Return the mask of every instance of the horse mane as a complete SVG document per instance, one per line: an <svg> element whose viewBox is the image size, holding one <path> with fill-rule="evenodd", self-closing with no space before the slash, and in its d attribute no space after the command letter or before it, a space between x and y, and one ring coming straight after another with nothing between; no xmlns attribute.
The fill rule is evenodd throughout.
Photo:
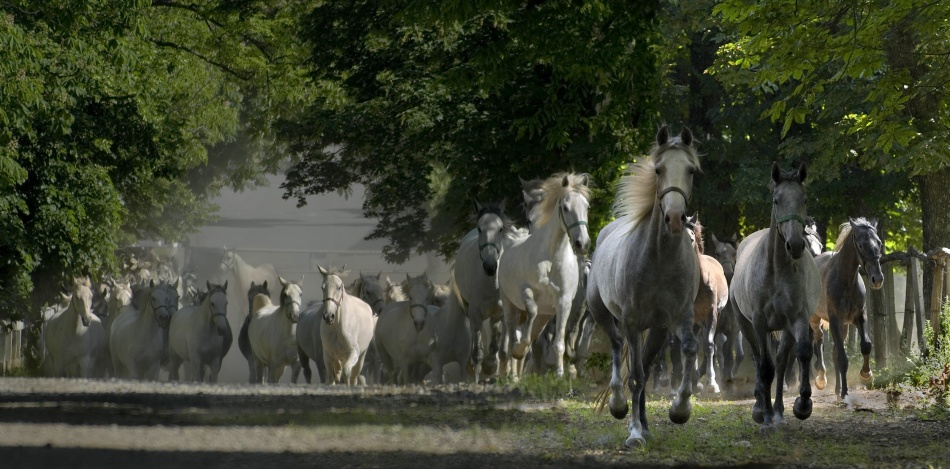
<svg viewBox="0 0 950 469"><path fill-rule="evenodd" d="M388 282L388 285L385 291L386 295L386 302L392 302L407 301L404 291L402 287L399 283Z"/></svg>
<svg viewBox="0 0 950 469"><path fill-rule="evenodd" d="M862 226L875 229L874 225L875 224L863 217L860 217L847 222L840 224L840 233L835 243L834 249L835 253L839 251L843 248L844 244L852 232L852 223L857 226Z"/></svg>
<svg viewBox="0 0 950 469"><path fill-rule="evenodd" d="M336 275L342 278L350 274L350 270L343 270L343 267L329 265L327 268L327 272L326 276L332 275Z"/></svg>
<svg viewBox="0 0 950 469"><path fill-rule="evenodd" d="M362 287L362 276L358 276L354 281L350 283L350 285L344 287L348 295L358 295Z"/></svg>
<svg viewBox="0 0 950 469"><path fill-rule="evenodd" d="M269 296L260 293L254 296L252 304L252 311L255 312L265 307L273 306L273 303Z"/></svg>
<svg viewBox="0 0 950 469"><path fill-rule="evenodd" d="M618 180L615 202L613 208L613 214L628 230L632 229L643 219L652 213L657 195L656 163L666 151L679 150L685 152L698 170L700 166L698 154L693 146L683 143L680 136L669 138L664 144L655 143L647 157L635 162L627 170L625 175Z"/></svg>
<svg viewBox="0 0 950 469"><path fill-rule="evenodd" d="M688 224L692 230L694 234L694 244L696 249L699 254L704 254L704 245L702 233L703 228L700 222L697 217L697 220L693 223Z"/></svg>
<svg viewBox="0 0 950 469"><path fill-rule="evenodd" d="M541 188L544 194L544 198L532 209L529 215L529 220L534 220L538 228L543 227L550 219L554 213L561 198L572 192L577 192L582 195L585 199L590 199L590 189L584 183L590 176L586 174L560 172L548 178L542 183ZM563 184L565 177L568 181L567 186Z"/></svg>

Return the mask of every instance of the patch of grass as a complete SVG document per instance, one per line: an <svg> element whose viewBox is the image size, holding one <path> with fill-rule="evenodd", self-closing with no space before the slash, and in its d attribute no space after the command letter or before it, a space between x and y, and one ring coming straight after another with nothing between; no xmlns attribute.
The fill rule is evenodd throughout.
<svg viewBox="0 0 950 469"><path fill-rule="evenodd" d="M527 374L523 376L520 381L514 382L506 378L500 379L498 384L509 388L518 390L527 396L535 399L546 400L550 400L568 398L576 395L575 389L579 387L583 389L587 386L588 381L582 378L580 379L572 378L568 376L558 377L550 373L544 374Z"/></svg>

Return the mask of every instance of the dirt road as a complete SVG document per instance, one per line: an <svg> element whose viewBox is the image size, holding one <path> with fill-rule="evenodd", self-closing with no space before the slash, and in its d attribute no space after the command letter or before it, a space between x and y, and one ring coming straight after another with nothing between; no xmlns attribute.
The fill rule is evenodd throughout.
<svg viewBox="0 0 950 469"><path fill-rule="evenodd" d="M0 380L0 467L128 467L145 468L206 467L478 467L557 466L600 467L635 463L639 466L760 463L784 465L857 466L882 464L903 466L950 465L950 427L945 420L915 416L915 412L888 410L881 393L862 393L866 412L841 410L828 393L816 396L815 414L805 422L793 421L781 435L760 441L747 411L752 401L698 400L691 423L679 427L663 419L663 404L651 405L651 424L658 441L641 450L622 449L623 423L595 411L581 389L573 399L545 401L527 398L519 390L486 386L408 387L375 387L353 390L340 387L220 385L198 385L45 379L4 378ZM846 455L822 459L796 453L795 443L811 439L850 449Z"/></svg>

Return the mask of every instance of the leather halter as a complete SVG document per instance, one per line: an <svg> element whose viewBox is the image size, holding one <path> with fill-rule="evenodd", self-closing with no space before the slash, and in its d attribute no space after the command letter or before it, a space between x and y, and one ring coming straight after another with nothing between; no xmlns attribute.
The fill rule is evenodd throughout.
<svg viewBox="0 0 950 469"><path fill-rule="evenodd" d="M669 192L676 192L680 194L684 197L686 204L688 204L690 200L690 196L682 189L676 186L670 186L665 189L657 193L657 199L660 200Z"/></svg>

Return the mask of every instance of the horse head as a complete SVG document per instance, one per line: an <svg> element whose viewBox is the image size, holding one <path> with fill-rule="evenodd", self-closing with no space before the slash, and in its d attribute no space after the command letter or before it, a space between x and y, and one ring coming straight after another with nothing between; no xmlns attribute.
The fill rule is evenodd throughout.
<svg viewBox="0 0 950 469"><path fill-rule="evenodd" d="M813 256L818 256L823 250L823 244L818 234L817 228L817 224L813 217L808 216L806 219L805 227L804 227L806 247Z"/></svg>
<svg viewBox="0 0 950 469"><path fill-rule="evenodd" d="M807 223L806 219L807 197L805 193L803 183L807 176L807 165L803 162L798 169L787 172L783 172L777 162L772 166L771 185L773 202L772 217L774 225L777 229L779 236L783 239L786 252L794 260L801 258L805 248L804 228Z"/></svg>
<svg viewBox="0 0 950 469"><path fill-rule="evenodd" d="M524 180L519 177L519 181L522 187L523 203L523 208L530 227L534 228L534 222L531 218L532 209L544 199L544 191L543 187L544 183L544 179L538 179Z"/></svg>
<svg viewBox="0 0 950 469"><path fill-rule="evenodd" d="M880 289L883 285L884 279L880 262L882 254L882 243L876 231L877 226L877 222L873 220L869 221L863 218L855 219L849 218L849 224L851 228L851 237L865 271L873 289Z"/></svg>
<svg viewBox="0 0 950 469"><path fill-rule="evenodd" d="M206 282L208 290L205 300L209 303L210 312L212 325L220 336L225 336L230 329L230 326L227 319L227 308L228 304L227 295L228 280L222 285L217 285Z"/></svg>
<svg viewBox="0 0 950 469"><path fill-rule="evenodd" d="M280 306L292 323L296 323L299 317L301 311L302 297L302 290L300 286L297 282L288 281L279 276L278 279L282 286L280 297Z"/></svg>
<svg viewBox="0 0 950 469"><path fill-rule="evenodd" d="M252 314L253 310L254 297L259 294L262 294L270 298L270 289L269 291L267 280L266 280L260 284L256 284L253 280L251 283L248 292L247 291L248 305L249 309L248 314Z"/></svg>
<svg viewBox="0 0 950 469"><path fill-rule="evenodd" d="M668 127L663 125L657 134L653 160L656 183L656 197L663 215L663 220L668 231L674 235L681 232L686 222L686 208L692 193L694 175L699 169L691 131L684 127L678 137L670 137Z"/></svg>
<svg viewBox="0 0 950 469"><path fill-rule="evenodd" d="M83 277L74 279L74 287L70 295L69 303L71 308L74 308L81 321L84 326L88 327L92 321L93 311L93 294L89 277L85 276Z"/></svg>
<svg viewBox="0 0 950 469"><path fill-rule="evenodd" d="M432 284L425 273L417 277L411 277L407 272L407 277L404 288L408 295L410 304L410 314L413 320L414 326L417 331L422 331L428 310L428 306L434 303L434 289Z"/></svg>
<svg viewBox="0 0 950 469"><path fill-rule="evenodd" d="M235 253L233 249L224 246L224 251L220 263L220 271L225 274L229 272L234 268L235 262Z"/></svg>
<svg viewBox="0 0 950 469"><path fill-rule="evenodd" d="M332 268L328 269L318 266L320 272L323 277L322 285L324 308L323 319L329 325L334 325L339 318L344 300L345 286L341 277L342 269Z"/></svg>
<svg viewBox="0 0 950 469"><path fill-rule="evenodd" d="M702 226L698 218L698 212L686 219L685 225L687 229L687 233L693 246L697 253L702 254L704 253L704 248L702 234Z"/></svg>
<svg viewBox="0 0 950 469"><path fill-rule="evenodd" d="M177 280L174 285L164 281L160 281L157 286L153 279L149 285L150 290L149 295L149 304L160 327L163 328L168 328L172 315L177 311L179 297L177 290L178 284Z"/></svg>
<svg viewBox="0 0 950 469"><path fill-rule="evenodd" d="M723 268L724 274L727 280L730 284L733 276L736 262L736 235L725 242L719 241L713 233L712 238L714 249L714 253L713 257L718 261Z"/></svg>
<svg viewBox="0 0 950 469"><path fill-rule="evenodd" d="M358 297L370 305L375 316L379 315L385 303L386 292L380 280L381 274L375 276L369 275L364 275L361 271L359 280Z"/></svg>
<svg viewBox="0 0 950 469"><path fill-rule="evenodd" d="M494 276L497 271L499 258L502 254L504 231L509 224L503 213L503 203L491 202L485 204L475 201L475 207L477 219L478 239L478 250L484 272L489 276Z"/></svg>
<svg viewBox="0 0 950 469"><path fill-rule="evenodd" d="M109 300L110 304L109 306L112 313L117 313L122 310L125 306L129 306L132 302L133 295L131 285L128 281L124 282L115 282L113 285Z"/></svg>

